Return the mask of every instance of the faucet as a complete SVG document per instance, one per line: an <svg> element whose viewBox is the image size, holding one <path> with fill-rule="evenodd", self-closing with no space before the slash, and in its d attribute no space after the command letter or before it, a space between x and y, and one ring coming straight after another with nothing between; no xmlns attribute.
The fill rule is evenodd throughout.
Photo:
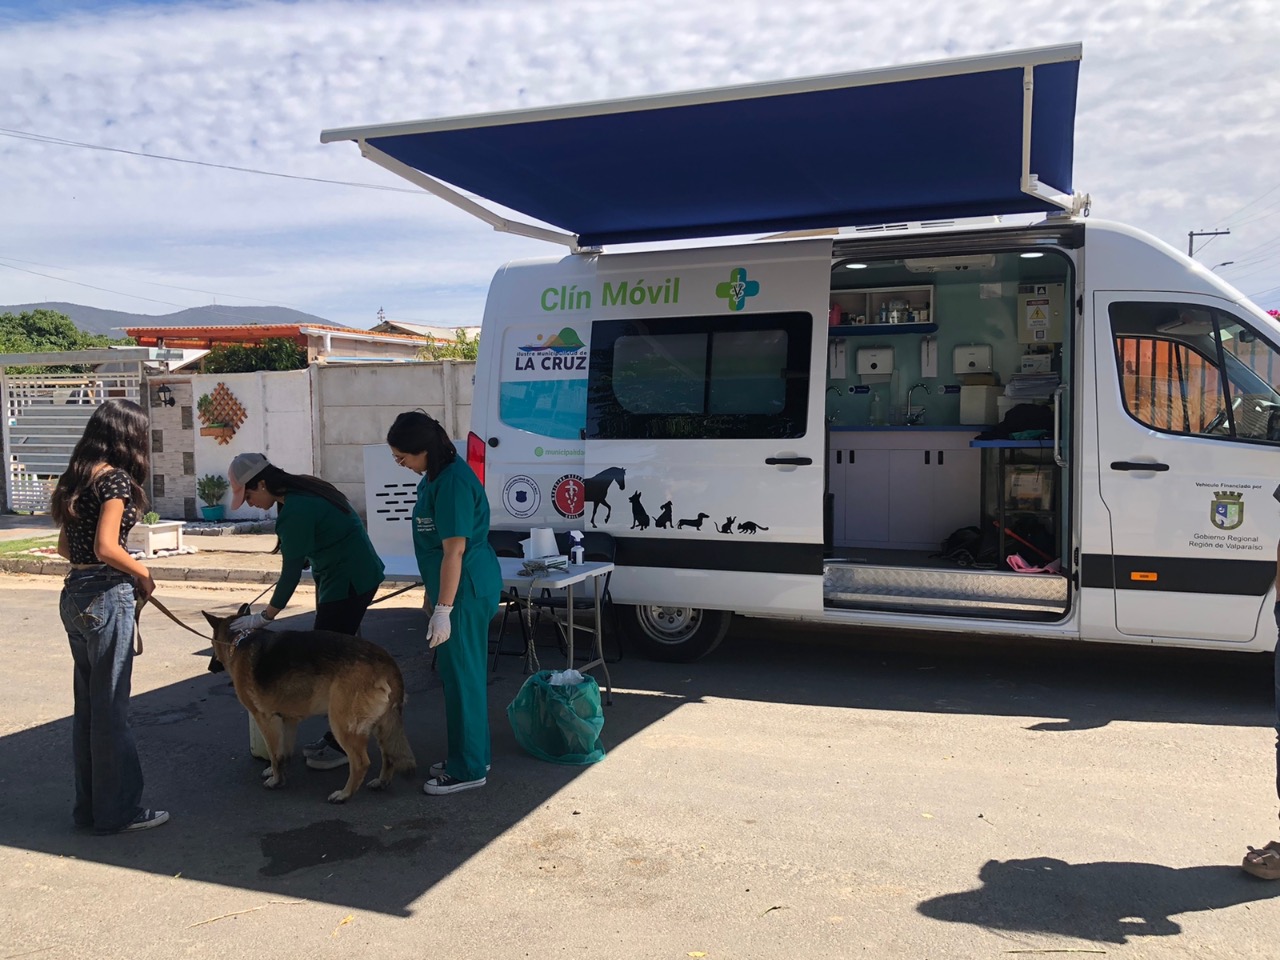
<svg viewBox="0 0 1280 960"><path fill-rule="evenodd" d="M912 407L912 396L915 389L923 389L927 396L930 392L928 386L922 382L918 382L909 387L907 398L907 408L906 412L905 425L910 426L920 425L923 421L924 415L924 411L913 412Z"/></svg>

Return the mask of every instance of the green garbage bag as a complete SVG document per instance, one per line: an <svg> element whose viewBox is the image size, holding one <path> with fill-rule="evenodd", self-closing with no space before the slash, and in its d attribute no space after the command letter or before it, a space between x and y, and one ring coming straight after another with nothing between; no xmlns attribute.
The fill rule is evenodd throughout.
<svg viewBox="0 0 1280 960"><path fill-rule="evenodd" d="M592 676L582 676L581 681L556 684L550 683L555 671L543 670L530 675L506 709L517 743L532 755L548 762L572 765L586 765L598 762L606 756L600 740L604 719L598 685Z"/></svg>

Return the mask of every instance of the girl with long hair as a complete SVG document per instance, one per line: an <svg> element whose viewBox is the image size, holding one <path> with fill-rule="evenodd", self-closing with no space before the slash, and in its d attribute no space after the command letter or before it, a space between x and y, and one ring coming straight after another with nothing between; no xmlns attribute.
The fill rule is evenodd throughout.
<svg viewBox="0 0 1280 960"><path fill-rule="evenodd" d="M132 667L135 607L156 589L148 568L131 556L123 544L147 503L143 487L149 472L150 426L147 414L138 404L122 399L109 399L93 413L52 495L51 514L59 529L58 552L71 562L59 603L74 662L73 750L76 794L73 818L76 825L103 833L140 830L166 823L168 812L142 807L143 775L128 717Z"/></svg>
<svg viewBox="0 0 1280 960"><path fill-rule="evenodd" d="M437 650L446 713L448 757L432 766L423 791L430 795L443 795L486 785L491 756L487 695L487 641L489 624L498 608L502 582L498 561L488 539L490 514L486 492L471 469L457 457L456 449L442 426L421 410L399 414L386 435L395 462L421 476L413 516L413 543L419 571L429 599L434 602L426 635L428 646Z"/></svg>
<svg viewBox="0 0 1280 960"><path fill-rule="evenodd" d="M331 483L310 475L292 474L274 465L261 453L244 453L233 458L228 473L233 493L232 510L246 503L264 510L277 507L276 531L282 560L281 574L269 604L263 611L238 618L229 625L238 632L262 628L284 609L298 585L303 569L309 562L316 587L315 629L355 635L383 577L384 566L370 542L366 529L347 498ZM327 770L346 765L349 759L328 731L324 737L302 748L309 768Z"/></svg>

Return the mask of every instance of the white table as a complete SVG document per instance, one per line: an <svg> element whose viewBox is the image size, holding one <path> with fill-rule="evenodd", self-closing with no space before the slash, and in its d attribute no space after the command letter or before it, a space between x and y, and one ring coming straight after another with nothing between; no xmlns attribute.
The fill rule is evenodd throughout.
<svg viewBox="0 0 1280 960"><path fill-rule="evenodd" d="M601 605L604 576L615 569L612 562L586 562L536 578L521 575L520 571L525 561L519 558L498 557L504 588L514 588L522 598L529 599L537 589L564 589L566 597L566 608L564 622L568 658L566 669L574 668L573 586L591 580L594 586L594 634L598 642L599 657L577 668L582 672L600 667L603 671L606 683L606 703L611 705L611 679L603 654ZM415 558L411 555L384 556L382 558L385 566L384 581L421 583Z"/></svg>
<svg viewBox="0 0 1280 960"><path fill-rule="evenodd" d="M574 668L574 637L575 623L573 599L574 585L591 580L594 586L594 611L593 632L600 656L576 669L584 672L598 667L603 670L606 683L606 704L611 704L611 678L603 654L602 622L601 607L604 577L615 569L613 562L587 562L570 566L566 569L551 571L544 575L531 577L520 573L525 561L519 558L498 557L504 588L513 588L525 600L531 600L535 590L550 589L563 589L565 593L565 616L562 622L565 631L567 650L567 669Z"/></svg>

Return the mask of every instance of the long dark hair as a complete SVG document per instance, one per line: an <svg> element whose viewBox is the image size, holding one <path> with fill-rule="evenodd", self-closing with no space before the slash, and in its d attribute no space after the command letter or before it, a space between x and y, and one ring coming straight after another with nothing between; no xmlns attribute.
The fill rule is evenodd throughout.
<svg viewBox="0 0 1280 960"><path fill-rule="evenodd" d="M143 486L150 472L150 423L146 411L136 403L125 399L113 398L106 401L94 411L73 451L67 468L60 477L51 498L51 514L57 526L61 527L78 518L79 499L90 486L95 467L103 463L126 472L132 480L132 499L141 512L148 504Z"/></svg>
<svg viewBox="0 0 1280 960"><path fill-rule="evenodd" d="M387 444L404 453L413 454L427 453L427 477L434 482L442 470L457 458L457 451L447 433L439 422L420 410L400 413L387 432Z"/></svg>
<svg viewBox="0 0 1280 960"><path fill-rule="evenodd" d="M340 490L330 483L314 476L291 474L271 464L267 464L254 478L245 484L246 489L256 489L263 487L274 496L285 496L290 492L300 492L310 494L324 499L344 513L352 513L353 509L348 499Z"/></svg>

